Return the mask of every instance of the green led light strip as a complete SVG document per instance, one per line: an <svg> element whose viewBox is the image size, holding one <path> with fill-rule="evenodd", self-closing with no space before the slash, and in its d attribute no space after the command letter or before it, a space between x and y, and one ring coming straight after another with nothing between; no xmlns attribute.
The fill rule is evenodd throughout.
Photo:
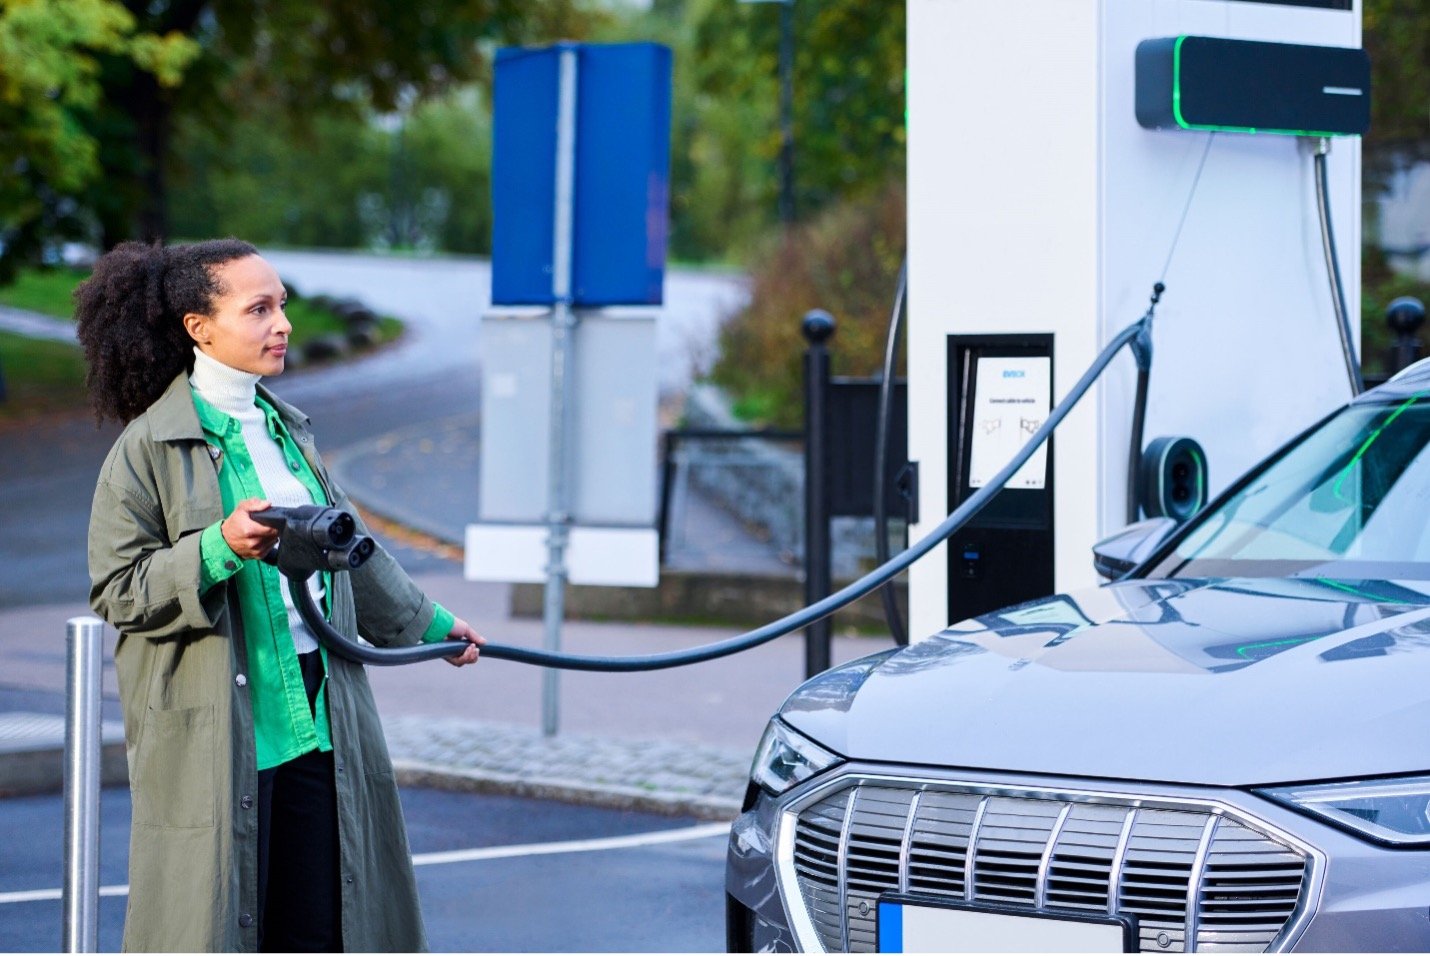
<svg viewBox="0 0 1430 956"><path fill-rule="evenodd" d="M1241 127L1191 123L1184 117L1181 106L1181 63L1182 45L1189 35L1179 35L1175 41L1173 55L1173 79L1172 102L1173 115L1180 128L1194 131L1254 133L1318 137L1330 137L1356 134L1350 134L1320 131L1284 129L1266 129L1251 127Z"/></svg>

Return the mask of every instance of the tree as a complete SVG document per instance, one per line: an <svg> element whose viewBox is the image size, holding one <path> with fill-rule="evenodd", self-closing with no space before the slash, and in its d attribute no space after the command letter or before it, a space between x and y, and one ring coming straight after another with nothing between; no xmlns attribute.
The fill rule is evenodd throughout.
<svg viewBox="0 0 1430 956"><path fill-rule="evenodd" d="M174 135L169 185L173 235L182 237L239 236L259 245L353 248L365 246L369 238L363 218L363 197L382 193L390 186L389 143L383 130L363 116L350 116L344 112L319 115L295 131L278 103L265 102L217 130L193 115L179 117Z"/></svg>
<svg viewBox="0 0 1430 956"><path fill-rule="evenodd" d="M670 244L673 255L686 258L737 258L755 249L776 220L780 139L778 65L780 22L778 6L729 0L652 0L648 9L611 18L597 38L610 41L655 40L674 50ZM794 116L797 205L801 216L812 216L829 203L883 189L890 180L902 181L904 164L904 2L870 3L866 0L794 0Z"/></svg>
<svg viewBox="0 0 1430 956"><path fill-rule="evenodd" d="M97 143L104 168L104 184L84 197L98 217L105 246L127 238L160 238L170 233L168 173L175 130L182 119L207 127L223 142L225 130L260 103L276 104L300 137L308 118L371 109L390 112L461 82L487 76L486 59L495 43L528 41L583 30L587 18L574 0L525 3L506 0L316 0L122 0L141 35L186 37L196 52L181 85L167 85L130 59L101 53L99 108L88 117L87 131Z"/></svg>
<svg viewBox="0 0 1430 956"><path fill-rule="evenodd" d="M865 0L794 1L793 8L794 62L793 66L796 209L809 214L837 200L866 194L903 178L905 158L905 78L904 2L870 3ZM756 152L765 162L764 187L773 201L779 138L774 122L777 93L779 22L775 5L738 3L729 0L692 0L696 19L697 82L701 91L727 110L738 104L760 103L771 122L757 130Z"/></svg>
<svg viewBox="0 0 1430 956"><path fill-rule="evenodd" d="M33 254L47 234L72 228L77 209L70 197L98 177L101 161L95 139L82 127L83 117L94 112L102 99L102 60L118 64L162 89L176 86L199 50L188 38L139 29L133 15L115 0L2 0L0 8L0 169L0 279L11 272L18 257Z"/></svg>

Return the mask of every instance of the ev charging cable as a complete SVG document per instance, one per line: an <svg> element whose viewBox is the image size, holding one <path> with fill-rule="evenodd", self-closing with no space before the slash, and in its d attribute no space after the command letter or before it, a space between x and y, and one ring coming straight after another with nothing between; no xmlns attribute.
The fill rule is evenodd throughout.
<svg viewBox="0 0 1430 956"><path fill-rule="evenodd" d="M1327 156L1331 148L1331 137L1319 137L1315 142L1313 151L1314 159L1317 205L1323 250L1340 340L1348 377L1353 396L1364 392L1364 383L1352 339L1349 316L1331 219L1327 164Z"/></svg>
<svg viewBox="0 0 1430 956"><path fill-rule="evenodd" d="M734 638L689 649L657 654L623 657L562 654L489 643L480 648L483 656L560 669L606 672L627 672L656 670L702 662L748 650L813 623L881 587L947 539L977 514L1029 459L1091 388L1121 349L1136 340L1149 326L1150 311L1111 340L1049 417L1007 465L918 542L845 587L814 604ZM285 567L280 539L278 566L289 579L289 591L303 619L330 652L359 663L387 666L454 656L461 652L448 642L440 642L384 649L359 643L337 632L325 619L304 582L318 567Z"/></svg>
<svg viewBox="0 0 1430 956"><path fill-rule="evenodd" d="M906 256L899 271L895 296L886 337L884 362L880 384L875 441L873 487L873 513L875 524L875 560L881 565L889 560L888 525L885 480L888 458L889 432L892 426L892 397L902 319L906 306L908 265ZM892 579L880 589L885 617L895 644L902 647L908 644L907 631L896 601Z"/></svg>
<svg viewBox="0 0 1430 956"><path fill-rule="evenodd" d="M1141 514L1140 471L1149 386L1153 355L1151 328L1156 307L1166 286L1161 280L1154 284L1150 303L1141 323L1142 327L1131 343L1137 366L1137 377L1133 416L1130 437L1128 460L1126 521L1129 525L1139 521Z"/></svg>
<svg viewBox="0 0 1430 956"><path fill-rule="evenodd" d="M1141 519L1141 462L1153 353L1151 331L1155 310L1166 287L1165 283L1187 221L1216 136L1216 131L1209 131L1161 272L1161 276L1154 284L1150 303L1141 323L1141 331L1131 343L1137 366L1137 375L1127 465L1126 492L1126 522L1130 525Z"/></svg>

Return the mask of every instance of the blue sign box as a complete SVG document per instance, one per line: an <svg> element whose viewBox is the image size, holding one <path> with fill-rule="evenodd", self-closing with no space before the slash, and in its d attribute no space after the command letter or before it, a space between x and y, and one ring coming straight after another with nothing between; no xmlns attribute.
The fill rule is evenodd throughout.
<svg viewBox="0 0 1430 956"><path fill-rule="evenodd" d="M496 57L494 96L492 302L501 305L547 305L555 303L552 287L559 66L561 50L576 50L578 68L571 305L578 307L662 304L667 239L671 94L671 52L661 44L628 44L568 44L542 48L505 48Z"/></svg>

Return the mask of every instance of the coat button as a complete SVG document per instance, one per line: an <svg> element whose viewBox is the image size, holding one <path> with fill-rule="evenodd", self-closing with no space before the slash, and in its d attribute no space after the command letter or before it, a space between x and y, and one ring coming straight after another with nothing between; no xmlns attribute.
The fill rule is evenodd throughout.
<svg viewBox="0 0 1430 956"><path fill-rule="evenodd" d="M289 464L291 470L296 473L300 470L300 464L296 461L290 461Z"/></svg>
<svg viewBox="0 0 1430 956"><path fill-rule="evenodd" d="M234 571L238 569L238 564L231 560L226 560L224 564L225 569L229 571Z"/></svg>
<svg viewBox="0 0 1430 956"><path fill-rule="evenodd" d="M248 681L244 674L240 673L235 678L235 684L239 687L245 687Z"/></svg>
<svg viewBox="0 0 1430 956"><path fill-rule="evenodd" d="M352 885L354 882L354 878L350 876L345 878L345 884Z"/></svg>
<svg viewBox="0 0 1430 956"><path fill-rule="evenodd" d="M241 797L240 804L241 808L245 810L252 809L254 801L252 796L246 794Z"/></svg>
<svg viewBox="0 0 1430 956"><path fill-rule="evenodd" d="M250 927L254 924L254 919L251 914L245 913L240 915L238 922L240 926L246 928Z"/></svg>

